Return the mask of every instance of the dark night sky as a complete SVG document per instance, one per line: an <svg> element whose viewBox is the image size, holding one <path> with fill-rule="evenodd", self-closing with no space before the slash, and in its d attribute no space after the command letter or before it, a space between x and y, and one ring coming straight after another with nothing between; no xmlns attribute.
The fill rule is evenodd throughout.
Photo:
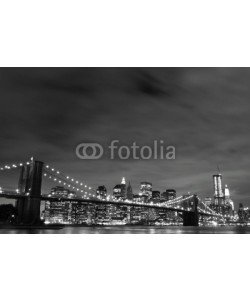
<svg viewBox="0 0 250 300"><path fill-rule="evenodd" d="M26 160L31 156L44 161L73 176L84 180L93 187L104 183L110 190L124 176L130 181L136 192L140 181L147 180L153 183L154 189L162 191L167 188L175 188L178 194L189 192L196 192L202 196L213 196L212 176L217 170L217 164L220 167L224 184L228 184L233 198L237 206L239 202L250 204L249 150L250 146L249 134L250 88L250 69L232 68L94 68L80 68L76 69L64 68L55 69L41 68L0 69L0 101L1 107L0 164ZM119 139L124 145L131 145L134 140L140 145L150 145L152 141L162 139L165 143L176 147L176 161L150 160L109 161L106 157L96 161L81 161L75 155L76 144L83 142L96 142L106 145L113 139ZM6 180L0 174L0 180Z"/></svg>

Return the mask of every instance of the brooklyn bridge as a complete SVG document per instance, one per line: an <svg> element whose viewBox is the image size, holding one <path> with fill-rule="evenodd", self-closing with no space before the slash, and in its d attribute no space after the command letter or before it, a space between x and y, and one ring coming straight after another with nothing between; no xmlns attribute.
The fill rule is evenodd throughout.
<svg viewBox="0 0 250 300"><path fill-rule="evenodd" d="M153 202L137 201L126 199L115 199L111 197L102 200L97 197L90 186L65 174L53 167L41 161L31 159L30 161L10 164L7 164L0 168L0 172L4 172L4 176L8 176L8 171L17 170L19 174L19 181L11 187L5 188L1 186L0 191L0 200L7 199L11 199L16 200L17 216L17 225L33 226L42 225L41 214L41 201L59 202L70 201L78 202L84 205L94 204L95 206L112 205L117 206L136 207L175 212L181 217L184 226L199 226L199 218L204 217L211 218L218 221L223 220L223 216L215 212L209 207L195 194L184 197L181 196L166 202ZM73 199L58 197L51 197L42 194L42 183L45 178L66 187L70 188L75 191L77 196ZM180 204L186 203L185 207Z"/></svg>

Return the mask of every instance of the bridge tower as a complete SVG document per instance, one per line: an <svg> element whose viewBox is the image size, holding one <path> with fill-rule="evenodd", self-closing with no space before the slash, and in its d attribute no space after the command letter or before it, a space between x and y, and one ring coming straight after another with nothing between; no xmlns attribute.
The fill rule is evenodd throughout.
<svg viewBox="0 0 250 300"><path fill-rule="evenodd" d="M194 195L193 200L193 211L187 211L183 212L183 226L199 226L199 222L198 207L198 200L199 202L197 195Z"/></svg>
<svg viewBox="0 0 250 300"><path fill-rule="evenodd" d="M23 199L17 200L18 218L18 224L29 225L36 225L41 223L40 218L40 203L42 179L43 166L43 162L37 161L32 161L30 165L22 167L20 174L19 183L19 190L20 194L27 196Z"/></svg>
<svg viewBox="0 0 250 300"><path fill-rule="evenodd" d="M28 193L29 192L29 188L30 172L30 165L23 165L21 168L20 173L18 185L18 190L21 195L24 195Z"/></svg>

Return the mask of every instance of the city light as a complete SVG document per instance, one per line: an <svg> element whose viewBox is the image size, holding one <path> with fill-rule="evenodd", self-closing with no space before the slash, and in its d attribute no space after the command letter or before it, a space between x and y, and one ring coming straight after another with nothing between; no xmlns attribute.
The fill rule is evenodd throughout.
<svg viewBox="0 0 250 300"><path fill-rule="evenodd" d="M236 222L245 218L236 214L232 215L230 211L220 211L218 208L222 209L225 204L234 208L228 186L226 184L223 193L223 198L221 198L222 174L217 175L214 186L215 190L220 192L215 193L214 199L222 202L218 207L213 205L213 201L210 197L205 198L205 202L199 197L189 193L186 195L176 197L176 190L167 190L170 194L161 195L160 192L153 193L151 182L141 182L140 191L139 195L132 195L132 198L129 198L124 189L127 187L125 178L122 178L122 182L113 189L114 195L107 195L107 189L102 189L96 190L79 180L64 174L60 171L45 164L45 172L43 172L43 176L48 179L61 185L51 188L55 190L47 196L58 201L67 197L73 201L78 201L78 199L83 199L85 203L91 203L95 205L99 205L108 201L107 205L118 205L121 209L114 209L117 213L119 218L122 211L122 207L140 208L143 216L145 208L150 210L145 215L149 215L151 211L154 216L161 209L167 212L175 213L174 220L178 220L185 212L198 215L200 219L199 225L209 224L213 226L222 226ZM0 168L1 171L16 169L23 166L22 170L32 172L32 168L35 167L36 161L23 162L7 164ZM17 188L13 190L13 195L18 194L23 194L22 189ZM1 198L4 193L10 195L10 192L0 187ZM246 207L241 209L244 214L248 213L249 209ZM24 195L32 197L32 191L29 187L29 192ZM176 224L176 222L162 222L161 224ZM166 195L170 195L175 198L166 198ZM139 215L136 217L140 218L143 217ZM31 168L26 166L31 164ZM66 224L71 221L65 221Z"/></svg>

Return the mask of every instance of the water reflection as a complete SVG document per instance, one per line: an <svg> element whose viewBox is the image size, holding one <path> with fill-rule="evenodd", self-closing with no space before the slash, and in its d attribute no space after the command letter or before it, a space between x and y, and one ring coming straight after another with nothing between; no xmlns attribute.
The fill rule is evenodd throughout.
<svg viewBox="0 0 250 300"><path fill-rule="evenodd" d="M0 234L250 234L250 227L187 227L173 226L169 227L145 226L118 226L96 227L72 227L68 226L61 229L0 229Z"/></svg>

